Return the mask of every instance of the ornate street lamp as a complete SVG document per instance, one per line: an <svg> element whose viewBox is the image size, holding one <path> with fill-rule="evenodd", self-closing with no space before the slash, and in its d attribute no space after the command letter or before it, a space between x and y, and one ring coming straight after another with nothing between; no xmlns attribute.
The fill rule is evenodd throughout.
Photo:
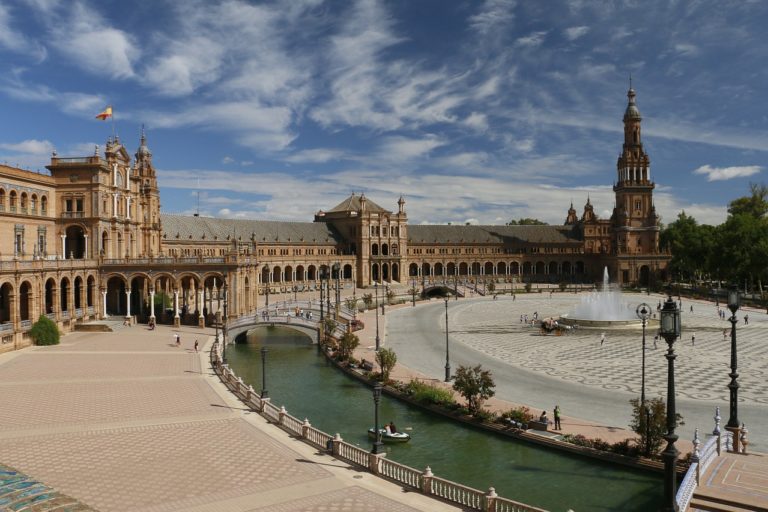
<svg viewBox="0 0 768 512"><path fill-rule="evenodd" d="M375 409L374 420L375 418L374 426L375 442L374 440L372 451L373 454L378 454L383 452L383 444L381 438L381 434L379 426L379 404L382 392L382 386L380 382L376 382L373 389L374 411Z"/></svg>
<svg viewBox="0 0 768 512"><path fill-rule="evenodd" d="M224 351L227 343L227 337L228 301L228 292L227 279L227 275L225 272L224 276L223 291L224 291L223 312L222 336L223 340L223 349ZM225 360L224 355L223 358Z"/></svg>
<svg viewBox="0 0 768 512"><path fill-rule="evenodd" d="M415 296L416 292L415 285L415 279L412 279L412 290L411 288L412 296L412 307L415 307Z"/></svg>
<svg viewBox="0 0 768 512"><path fill-rule="evenodd" d="M376 282L374 283L375 293L375 310L376 326L375 349L378 352L380 348L379 326L378 313L378 283Z"/></svg>
<svg viewBox="0 0 768 512"><path fill-rule="evenodd" d="M738 417L738 392L739 386L737 379L739 375L737 371L737 349L736 326L738 321L736 315L740 305L740 294L737 286L733 283L728 292L728 308L732 314L730 321L732 326L731 333L731 373L728 375L732 378L728 386L730 393L730 411L729 419L725 428L733 433L733 451L738 453L740 448L739 446L740 424Z"/></svg>
<svg viewBox="0 0 768 512"><path fill-rule="evenodd" d="M672 297L670 289L668 298L660 312L660 334L666 341L668 345L668 351L665 357L668 362L668 378L667 401L667 434L663 437L668 443L662 455L664 462L664 497L662 509L665 512L678 512L679 508L676 501L676 461L679 453L674 445L679 437L675 434L676 422L675 392L674 379L674 361L676 357L673 346L675 341L680 335L681 331L680 316L680 311Z"/></svg>
<svg viewBox="0 0 768 512"><path fill-rule="evenodd" d="M445 327L446 335L446 353L445 376L445 382L449 382L451 379L451 369L449 359L449 342L448 319L448 306L449 298L445 296L444 300L445 304L445 317L446 329Z"/></svg>
<svg viewBox="0 0 768 512"><path fill-rule="evenodd" d="M268 397L268 392L266 386L266 360L268 349L263 345L260 351L261 355L262 369L262 387L260 397L263 399Z"/></svg>
<svg viewBox="0 0 768 512"><path fill-rule="evenodd" d="M323 328L324 320L324 288L325 272L322 266L319 271L320 272L319 276L320 280L320 315L321 329Z"/></svg>
<svg viewBox="0 0 768 512"><path fill-rule="evenodd" d="M340 306L340 265L337 261L332 267L333 271L332 278L335 274L335 306L336 318L338 319L339 312Z"/></svg>
<svg viewBox="0 0 768 512"><path fill-rule="evenodd" d="M298 288L295 284L293 287L294 297L294 302L297 302L297 294Z"/></svg>
<svg viewBox="0 0 768 512"><path fill-rule="evenodd" d="M263 270L263 275L266 275L266 299L265 308L267 311L267 315L268 313L269 305L270 283L270 270L269 265L265 264L262 270Z"/></svg>
<svg viewBox="0 0 768 512"><path fill-rule="evenodd" d="M645 391L646 347L646 329L647 321L651 314L651 308L647 303L642 303L636 307L636 315L642 320L642 354L641 377L641 386L640 415L645 414L645 426L646 440L644 453L648 457L650 448L649 435L650 426L649 423L649 410L646 405Z"/></svg>

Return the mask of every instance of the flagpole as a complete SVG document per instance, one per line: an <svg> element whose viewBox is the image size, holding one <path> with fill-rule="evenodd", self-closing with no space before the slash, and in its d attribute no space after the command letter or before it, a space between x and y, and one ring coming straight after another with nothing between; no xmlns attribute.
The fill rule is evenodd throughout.
<svg viewBox="0 0 768 512"><path fill-rule="evenodd" d="M114 110L110 104L112 122L113 134L113 140L117 141L116 140L116 132L115 119Z"/></svg>

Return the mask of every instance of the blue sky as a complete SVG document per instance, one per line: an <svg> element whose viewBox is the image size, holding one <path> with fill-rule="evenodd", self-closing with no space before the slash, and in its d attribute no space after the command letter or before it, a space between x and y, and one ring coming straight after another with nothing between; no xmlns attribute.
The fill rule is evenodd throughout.
<svg viewBox="0 0 768 512"><path fill-rule="evenodd" d="M159 173L164 212L194 213L199 189L202 215L309 221L317 210L332 207L353 191L360 192L393 211L401 193L412 223L498 223L524 216L562 224L571 199L579 213L589 194L599 216L610 216L630 72L643 118L644 145L650 154L656 204L663 222L672 222L682 208L702 222L718 223L725 219L727 202L748 192L749 181L763 182L768 156L768 104L764 98L768 75L768 46L764 37L768 6L764 1L560 1L338 0L129 2L34 0L0 1L0 162L43 170L54 147L61 156L87 156L111 134L112 124L93 119L108 103L114 106L117 133L133 154L143 122Z"/></svg>

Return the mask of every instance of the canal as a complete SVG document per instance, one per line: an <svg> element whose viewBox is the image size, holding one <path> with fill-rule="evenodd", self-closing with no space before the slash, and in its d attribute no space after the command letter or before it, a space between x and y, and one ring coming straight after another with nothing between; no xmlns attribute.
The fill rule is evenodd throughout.
<svg viewBox="0 0 768 512"><path fill-rule="evenodd" d="M662 475L621 467L536 446L455 423L383 395L379 412L380 423L393 421L399 429L410 433L413 439L407 444L386 444L388 458L418 469L430 466L434 474L482 490L494 487L499 495L556 512L572 509L576 512L641 511L657 510L661 505ZM371 389L340 372L327 363L307 337L293 330L276 327L264 327L249 331L247 342L226 347L228 361L235 373L258 391L262 384L260 350L263 345L268 348L266 368L267 388L273 404L286 407L289 413L300 419L308 418L313 426L333 435L338 432L345 441L364 447L371 447L366 430L373 426L374 410Z"/></svg>

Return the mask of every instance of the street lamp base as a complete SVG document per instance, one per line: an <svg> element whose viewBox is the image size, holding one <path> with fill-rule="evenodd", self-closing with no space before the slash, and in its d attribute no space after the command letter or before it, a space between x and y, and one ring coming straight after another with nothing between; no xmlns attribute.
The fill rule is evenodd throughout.
<svg viewBox="0 0 768 512"><path fill-rule="evenodd" d="M372 451L371 453L377 455L382 455L385 453L384 450L384 443L379 441L375 442L374 442L373 446Z"/></svg>
<svg viewBox="0 0 768 512"><path fill-rule="evenodd" d="M445 382L449 382L451 379L451 367L448 365L446 365L445 370Z"/></svg>
<svg viewBox="0 0 768 512"><path fill-rule="evenodd" d="M741 426L732 427L734 426L726 426L725 429L733 434L732 440L732 453L741 453L740 439L741 431Z"/></svg>

